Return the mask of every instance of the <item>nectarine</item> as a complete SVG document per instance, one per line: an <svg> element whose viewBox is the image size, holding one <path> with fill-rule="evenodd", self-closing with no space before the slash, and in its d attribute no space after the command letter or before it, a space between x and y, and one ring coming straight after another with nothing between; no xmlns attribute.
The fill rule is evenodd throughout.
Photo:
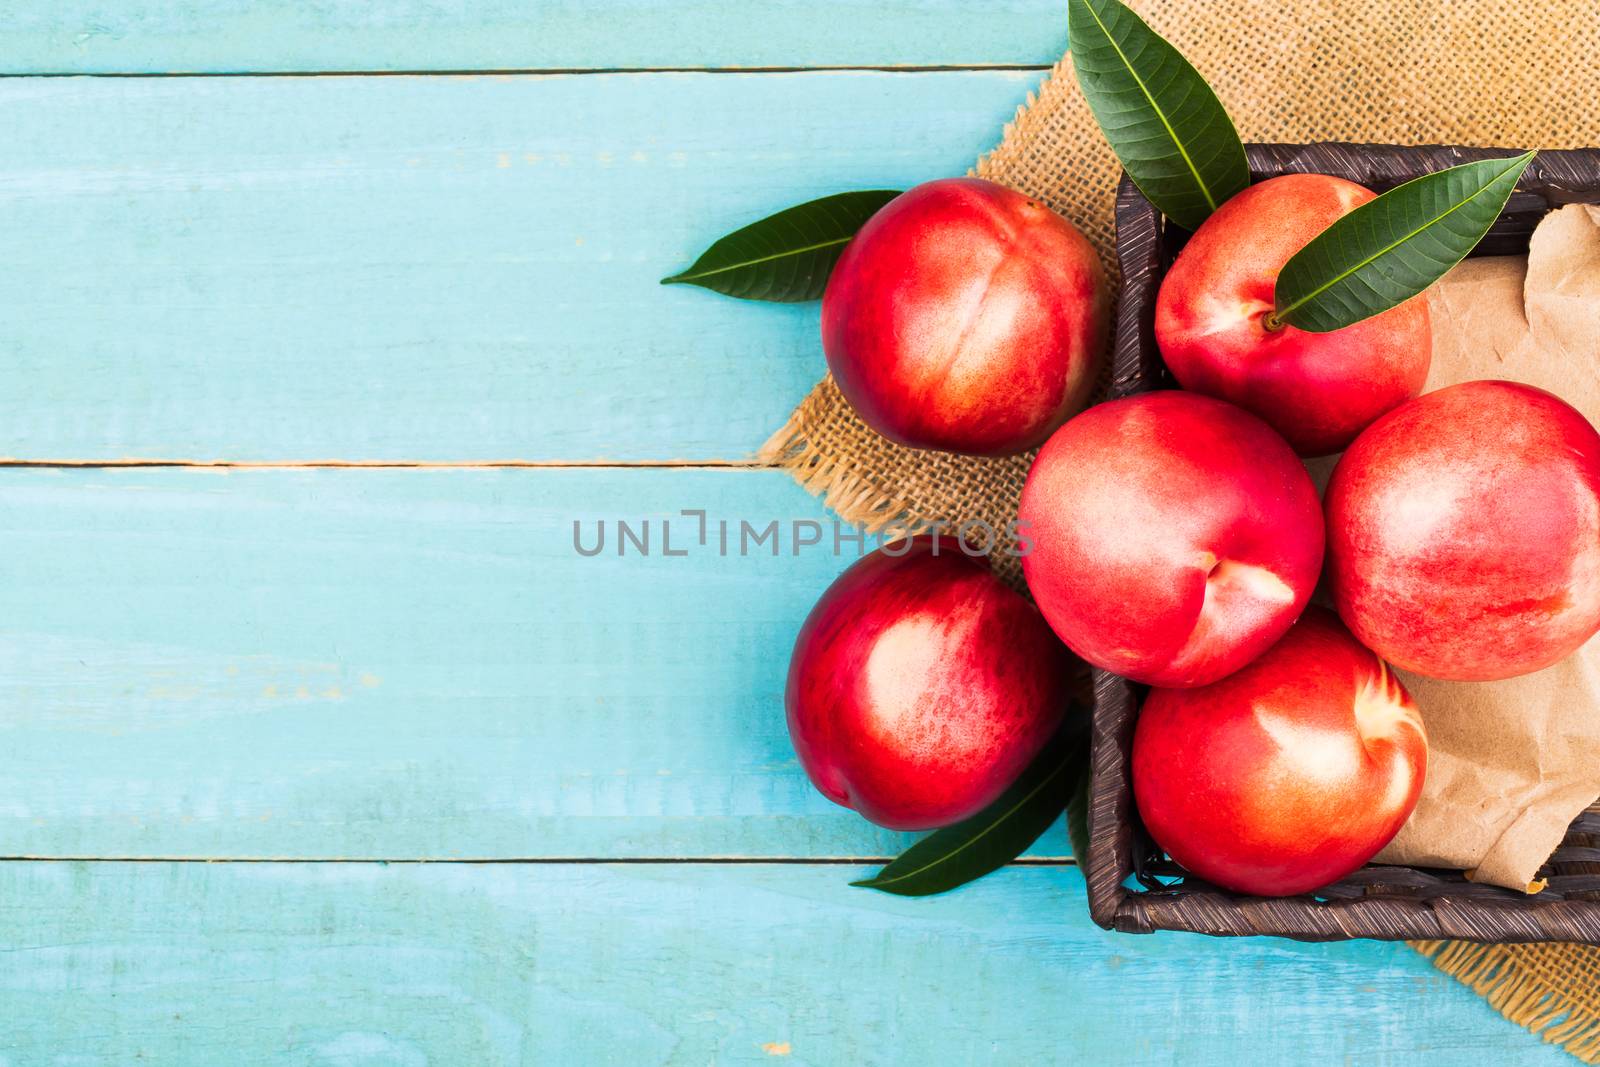
<svg viewBox="0 0 1600 1067"><path fill-rule="evenodd" d="M1090 663L1137 681L1169 687L1208 684L1244 666L1280 638L1308 603L1322 565L1324 536L1319 500L1308 474L1289 446L1261 420L1223 401L1191 393L1164 390L1102 404L1068 422L1041 450L1027 477L1019 516L1032 548L1022 561L1028 586L1046 619L1065 643Z"/></svg>
<svg viewBox="0 0 1600 1067"><path fill-rule="evenodd" d="M797 639L788 675L786 702L790 732L802 765L822 794L887 828L926 829L960 821L988 806L1017 778L1059 725L1069 703L1075 663L1030 603L995 577L986 564L966 555L955 541L922 536L872 553L840 575L809 614Z"/></svg>
<svg viewBox="0 0 1600 1067"><path fill-rule="evenodd" d="M1339 451L1376 418L1422 391L1431 360L1432 338L1426 299L1417 297L1376 316L1330 333L1310 333L1291 326L1269 327L1278 273L1290 258L1330 224L1375 194L1347 180L1325 175L1297 174L1273 178L1247 188L1223 204L1191 237L1164 278L1156 301L1155 334L1164 360L1182 386L1236 403L1272 424L1302 456L1318 456Z"/></svg>
<svg viewBox="0 0 1600 1067"><path fill-rule="evenodd" d="M1141 817L1157 843L1188 871L1237 893L1295 895L1332 882L1362 866L1396 834L1418 801L1426 770L1427 744L1423 724L1409 695L1380 659L1358 643L1329 611L1313 607L1262 658L1218 683L1192 690L1153 689L1146 699L1135 730L1132 759L1133 786Z"/></svg>
<svg viewBox="0 0 1600 1067"><path fill-rule="evenodd" d="M1358 638L1394 664L1430 677L1464 681L1499 680L1536 671L1563 659L1600 630L1600 434L1571 406L1543 390L1507 381L1473 381L1432 392L1389 413L1361 435L1337 464L1326 493L1331 589L1337 610Z"/></svg>
<svg viewBox="0 0 1600 1067"><path fill-rule="evenodd" d="M1072 225L1039 202L991 182L975 179L947 179L922 184L891 201L868 221L846 247L832 273L822 302L822 337L827 363L841 391L865 422L891 440L914 447L985 455L1021 452L1037 445L1084 403L1093 383L1108 330L1108 284L1096 251Z"/></svg>

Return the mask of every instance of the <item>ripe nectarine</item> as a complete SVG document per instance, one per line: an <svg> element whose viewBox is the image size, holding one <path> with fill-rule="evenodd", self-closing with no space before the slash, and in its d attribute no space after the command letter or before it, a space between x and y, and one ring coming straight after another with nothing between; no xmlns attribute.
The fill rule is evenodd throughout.
<svg viewBox="0 0 1600 1067"><path fill-rule="evenodd" d="M1153 689L1143 705L1133 738L1132 777L1139 812L1153 837L1180 865L1203 879L1239 893L1288 896L1323 886L1362 866L1398 833L1420 796L1427 764L1427 742L1422 722L1409 695L1377 656L1359 644L1328 610L1312 607L1274 647L1248 667L1214 684L1192 690Z"/></svg>
<svg viewBox="0 0 1600 1067"><path fill-rule="evenodd" d="M991 182L966 178L928 182L901 195L872 216L846 247L830 277L822 305L822 339L828 365L842 393L866 423L891 440L911 447L990 455L1016 453L1035 446L1085 402L1093 383L1108 331L1108 284L1096 251L1072 225L1039 202Z"/></svg>
<svg viewBox="0 0 1600 1067"><path fill-rule="evenodd" d="M1278 273L1290 258L1330 224L1375 195L1362 186L1330 175L1299 174L1276 177L1250 187L1224 203L1191 237L1164 278L1156 301L1155 334L1164 360L1183 387L1234 402L1261 417L1281 433L1302 456L1317 456L1339 451L1377 417L1421 392L1431 363L1432 340L1427 301L1420 296L1366 320L1329 333L1310 333L1291 326L1269 328Z"/></svg>
<svg viewBox="0 0 1600 1067"><path fill-rule="evenodd" d="M1331 590L1337 610L1359 639L1396 665L1430 677L1462 681L1496 680L1533 672L1563 659L1600 630L1600 434L1571 406L1543 390L1507 381L1473 381L1429 393L1391 412L1362 434L1340 460L1326 492Z"/></svg>
<svg viewBox="0 0 1600 1067"><path fill-rule="evenodd" d="M1019 515L1032 547L1022 561L1027 583L1046 619L1071 649L1096 666L1138 681L1167 687L1209 684L1244 666L1280 638L1308 603L1322 564L1324 534L1319 500L1308 474L1289 446L1262 421L1230 404L1194 393L1165 390L1102 404L1069 421L1041 450L1027 477Z"/></svg>
<svg viewBox="0 0 1600 1067"><path fill-rule="evenodd" d="M797 639L788 675L786 702L790 732L802 765L822 794L881 825L897 829L928 829L963 820L987 806L1017 778L1059 725L1070 700L1075 663L1026 599L1003 584L984 562L966 556L956 541L923 536L878 550L849 568L824 594L806 620Z"/></svg>

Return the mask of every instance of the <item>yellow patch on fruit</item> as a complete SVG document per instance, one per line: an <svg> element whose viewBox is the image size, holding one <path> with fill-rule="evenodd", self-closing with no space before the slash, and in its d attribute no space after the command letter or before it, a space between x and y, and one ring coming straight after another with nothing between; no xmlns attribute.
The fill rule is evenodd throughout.
<svg viewBox="0 0 1600 1067"><path fill-rule="evenodd" d="M1359 734L1369 746L1373 740L1397 738L1403 730L1422 735L1422 725L1416 707L1387 666L1380 659L1377 675L1365 681L1358 691L1354 710Z"/></svg>
<svg viewBox="0 0 1600 1067"><path fill-rule="evenodd" d="M1272 603L1288 604L1295 600L1295 591L1277 575L1266 568L1227 560L1209 563L1208 572L1207 599L1222 593L1243 593L1255 599Z"/></svg>

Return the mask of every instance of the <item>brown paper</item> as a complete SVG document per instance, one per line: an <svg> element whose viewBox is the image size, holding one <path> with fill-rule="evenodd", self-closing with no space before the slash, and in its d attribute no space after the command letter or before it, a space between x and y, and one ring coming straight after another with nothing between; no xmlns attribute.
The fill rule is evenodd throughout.
<svg viewBox="0 0 1600 1067"><path fill-rule="evenodd" d="M1492 683L1453 683L1400 674L1422 710L1430 741L1428 776L1418 808L1398 836L1378 857L1379 862L1467 869L1475 880L1527 890L1540 867L1560 843L1571 820L1600 796L1600 637L1561 663L1533 675ZM1555 392L1600 425L1600 209L1574 204L1546 216L1533 236L1529 256L1483 258L1462 263L1430 293L1435 352L1427 389L1483 378L1512 379Z"/></svg>

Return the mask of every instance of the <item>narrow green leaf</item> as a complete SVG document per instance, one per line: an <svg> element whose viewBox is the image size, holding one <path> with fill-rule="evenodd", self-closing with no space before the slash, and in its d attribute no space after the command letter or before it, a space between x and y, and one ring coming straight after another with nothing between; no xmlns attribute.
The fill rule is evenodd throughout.
<svg viewBox="0 0 1600 1067"><path fill-rule="evenodd" d="M1005 865L1026 850L1062 812L1083 762L1084 746L1077 737L1056 737L1003 795L986 809L965 821L936 831L916 843L871 878L850 884L905 896L924 896L951 890Z"/></svg>
<svg viewBox="0 0 1600 1067"><path fill-rule="evenodd" d="M1078 772L1066 806L1066 825L1074 857L1080 869L1086 865L1090 839L1088 822L1091 776L1087 756L1078 764Z"/></svg>
<svg viewBox="0 0 1600 1067"><path fill-rule="evenodd" d="M898 195L899 191L877 190L837 194L791 207L717 239L686 271L662 279L662 284L692 284L738 298L782 302L802 302L821 298L831 271L845 245L872 215Z"/></svg>
<svg viewBox="0 0 1600 1067"><path fill-rule="evenodd" d="M1535 153L1477 161L1422 176L1397 187L1339 218L1286 262L1275 284L1275 311L1269 325L1291 325L1311 332L1331 332L1381 313L1423 292L1470 253L1495 221Z"/></svg>
<svg viewBox="0 0 1600 1067"><path fill-rule="evenodd" d="M1194 67L1125 5L1114 0L1068 0L1069 43L1079 84L1101 129L1131 179L1154 205L1176 223L1192 231L1218 207L1250 183L1250 173L1241 139L1221 103Z"/></svg>

